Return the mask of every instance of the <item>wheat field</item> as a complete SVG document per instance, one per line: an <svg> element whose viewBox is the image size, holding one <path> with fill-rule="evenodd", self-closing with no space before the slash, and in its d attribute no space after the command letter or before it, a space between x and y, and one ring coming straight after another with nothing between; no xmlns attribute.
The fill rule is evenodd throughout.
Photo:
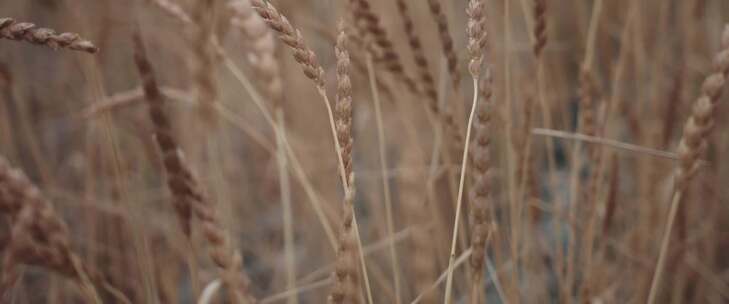
<svg viewBox="0 0 729 304"><path fill-rule="evenodd" d="M263 0L10 0L0 2L0 303L79 303L392 304L437 303L729 303L729 166L729 97L724 93L729 72L729 0Z"/></svg>

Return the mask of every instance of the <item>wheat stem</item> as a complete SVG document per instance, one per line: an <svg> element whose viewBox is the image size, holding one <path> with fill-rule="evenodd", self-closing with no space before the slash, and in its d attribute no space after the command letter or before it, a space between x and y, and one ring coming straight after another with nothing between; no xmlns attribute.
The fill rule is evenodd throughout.
<svg viewBox="0 0 729 304"><path fill-rule="evenodd" d="M463 198L463 193L465 181L465 174L466 174L472 125L474 117L476 112L478 99L478 78L474 76L473 80L474 92L472 104L467 125L466 137L464 146L459 183L455 218L452 241L451 245L445 296L444 304L450 304L452 300L451 296L452 292L453 276L453 268L456 255L457 239L460 223L460 216Z"/></svg>

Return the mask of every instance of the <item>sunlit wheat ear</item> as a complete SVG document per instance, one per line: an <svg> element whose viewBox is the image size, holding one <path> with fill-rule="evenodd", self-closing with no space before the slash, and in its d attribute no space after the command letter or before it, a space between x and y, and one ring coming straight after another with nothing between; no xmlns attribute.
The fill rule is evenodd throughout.
<svg viewBox="0 0 729 304"><path fill-rule="evenodd" d="M216 204L206 196L190 167L183 157L182 151L172 133L170 121L164 108L165 101L158 87L153 69L147 57L142 40L139 34L134 34L133 39L135 50L134 57L137 68L142 79L145 95L148 105L150 119L154 127L154 133L157 144L162 154L164 169L167 176L167 185L173 197L173 202L187 238L191 237L191 228L193 216L197 221L196 228L200 230L202 235L208 243L208 255L215 264L222 272L221 277L227 286L229 295L236 303L255 303L256 301L249 291L250 280L242 269L242 258L232 242L219 217Z"/></svg>
<svg viewBox="0 0 729 304"><path fill-rule="evenodd" d="M82 39L78 34L72 33L57 33L51 29L39 27L32 23L24 22L18 22L11 18L0 18L0 39L5 39L28 42L34 44L47 46L53 49L65 48L94 54L100 50L90 41Z"/></svg>

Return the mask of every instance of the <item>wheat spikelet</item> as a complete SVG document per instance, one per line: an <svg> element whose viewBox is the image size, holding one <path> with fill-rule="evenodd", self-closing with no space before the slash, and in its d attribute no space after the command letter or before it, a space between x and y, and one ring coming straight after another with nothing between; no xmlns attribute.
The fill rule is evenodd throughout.
<svg viewBox="0 0 729 304"><path fill-rule="evenodd" d="M547 5L546 0L535 0L534 3L533 10L534 18L535 22L533 30L534 39L533 46L533 53L536 58L540 58L542 54L547 42L546 29L546 15Z"/></svg>
<svg viewBox="0 0 729 304"><path fill-rule="evenodd" d="M334 273L334 286L330 293L328 303L359 303L359 278L357 262L358 255L357 238L353 224L354 175L352 169L352 107L351 84L349 75L350 63L349 54L347 50L347 36L343 23L340 23L338 36L335 51L337 62L337 95L334 114L337 137L342 146L340 153L344 164L347 178L347 187L343 209L341 230L338 241L337 256Z"/></svg>
<svg viewBox="0 0 729 304"><path fill-rule="evenodd" d="M413 21L409 13L409 8L407 4L404 0L397 0L397 4L399 15L403 21L403 24L410 48L413 53L413 55L423 91L428 100L428 108L435 118L439 119L446 127L449 133L458 147L463 141L461 134L451 111L442 111L439 106L438 101L438 95L435 86L435 82L430 71L429 64L423 50L420 38L415 31Z"/></svg>
<svg viewBox="0 0 729 304"><path fill-rule="evenodd" d="M708 143L708 136L714 125L714 115L716 104L720 97L729 72L729 25L727 25L724 31L721 44L722 49L714 58L713 67L714 71L711 75L707 76L701 87L701 95L693 104L691 116L685 124L683 134L678 146L677 152L679 155L679 167L676 173L676 183L678 190L682 191L686 189L691 178L697 169L699 156L704 152Z"/></svg>
<svg viewBox="0 0 729 304"><path fill-rule="evenodd" d="M409 13L409 8L405 0L397 0L396 2L400 18L403 22L404 30L408 40L409 45L413 55L423 91L429 100L429 106L434 113L439 113L437 102L438 97L435 82L430 70L428 61L425 55L420 38L416 32L413 20Z"/></svg>
<svg viewBox="0 0 729 304"><path fill-rule="evenodd" d="M469 38L467 48L470 57L469 68L472 77L477 79L480 77L484 55L483 54L487 42L486 37L487 34L484 28L485 24L484 2L480 0L471 0L468 4L466 11L468 18L467 33Z"/></svg>
<svg viewBox="0 0 729 304"><path fill-rule="evenodd" d="M356 27L364 39L366 46L373 54L377 62L383 64L385 68L402 81L410 92L415 95L419 95L420 93L414 81L406 74L399 55L395 50L391 41L388 37L387 32L380 23L380 19L372 10L368 0L349 0L354 18Z"/></svg>
<svg viewBox="0 0 729 304"><path fill-rule="evenodd" d="M337 73L337 92L334 111L335 123L337 133L337 137L341 145L341 152L347 178L348 185L352 184L351 180L353 176L352 163L352 149L353 145L352 128L352 87L349 75L349 71L351 63L349 54L347 50L347 36L343 25L340 23L340 29L335 50L335 54L337 61L336 69Z"/></svg>
<svg viewBox="0 0 729 304"><path fill-rule="evenodd" d="M248 291L249 281L242 269L242 258L232 244L217 214L216 206L204 194L198 182L183 157L182 152L172 134L169 120L163 108L164 100L158 88L152 67L146 56L140 35L136 34L134 38L135 50L135 62L142 78L146 98L148 102L150 119L154 126L155 137L162 154L165 171L167 175L168 187L174 198L173 203L176 208L185 233L189 237L193 215L199 222L199 228L210 247L208 252L211 259L222 272L223 281L227 284L229 293L236 303L255 303L256 301Z"/></svg>
<svg viewBox="0 0 729 304"><path fill-rule="evenodd" d="M173 196L173 204L175 208L184 233L189 236L191 232L192 208L193 201L201 199L202 195L196 184L191 181L192 175L185 163L183 154L176 139L174 138L170 120L164 110L166 101L161 92L154 76L152 67L147 59L141 44L141 38L135 38L136 53L135 60L142 80L144 95L148 105L149 116L154 128L154 136L162 156L164 168L167 175L167 184Z"/></svg>
<svg viewBox="0 0 729 304"><path fill-rule="evenodd" d="M489 226L488 217L488 210L493 203L494 192L493 187L495 172L491 149L491 137L494 131L491 126L492 114L492 82L489 70L481 80L480 89L481 103L473 127L474 137L470 147L472 164L471 171L472 177L469 189L471 246L472 252L470 259L472 282L472 297L476 296L476 289L481 288L480 283L483 279L484 259Z"/></svg>
<svg viewBox="0 0 729 304"><path fill-rule="evenodd" d="M409 8L405 0L399 0L396 2L399 15L403 22L404 29L408 40L408 43L413 54L417 70L421 83L423 93L428 100L428 109L434 117L440 120L445 126L448 132L454 140L455 145L459 146L464 141L451 111L442 111L438 103L438 96L434 79L429 68L429 64L424 52L421 41L415 30L413 20L409 13Z"/></svg>
<svg viewBox="0 0 729 304"><path fill-rule="evenodd" d="M453 85L453 89L457 91L460 86L460 75L458 72L458 59L455 51L452 37L449 31L449 27L447 18L439 0L428 0L429 9L436 23L443 52L447 60L447 64Z"/></svg>
<svg viewBox="0 0 729 304"><path fill-rule="evenodd" d="M5 39L28 42L34 44L47 46L53 49L66 48L73 50L85 52L93 54L98 52L98 48L90 41L82 39L78 34L72 33L57 33L51 29L39 27L32 23L24 22L18 22L11 18L0 18L0 38Z"/></svg>
<svg viewBox="0 0 729 304"><path fill-rule="evenodd" d="M279 33L279 37L285 44L289 46L294 53L294 57L297 62L301 64L305 75L313 81L319 90L323 90L324 86L324 71L318 62L316 54L310 49L306 45L300 31L292 26L286 17L279 13L277 9L272 5L261 0L251 0L252 6L273 30Z"/></svg>

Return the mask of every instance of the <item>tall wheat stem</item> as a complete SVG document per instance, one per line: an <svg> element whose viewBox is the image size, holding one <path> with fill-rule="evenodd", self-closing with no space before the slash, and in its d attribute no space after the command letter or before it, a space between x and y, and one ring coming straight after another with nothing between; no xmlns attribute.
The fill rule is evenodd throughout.
<svg viewBox="0 0 729 304"><path fill-rule="evenodd" d="M465 176L467 168L467 163L468 159L471 133L471 128L477 107L478 95L478 78L474 78L473 83L474 91L472 104L467 125L466 136L463 153L458 191L456 211L453 231L452 241L449 258L448 270L445 293L444 303L448 304L452 303L453 268L456 257L457 238L460 224L460 216L463 198L463 193L465 181Z"/></svg>
<svg viewBox="0 0 729 304"><path fill-rule="evenodd" d="M386 216L387 233L389 238L394 235L394 224L392 203L390 187L387 170L386 140L382 116L381 103L377 89L376 76L373 65L372 57L369 53L367 56L367 63L368 75L374 104L378 138L378 148L380 156L381 177L383 185L384 196ZM389 250L393 273L395 292L395 302L399 304L401 301L400 271L397 252L394 242L394 238L390 238Z"/></svg>

